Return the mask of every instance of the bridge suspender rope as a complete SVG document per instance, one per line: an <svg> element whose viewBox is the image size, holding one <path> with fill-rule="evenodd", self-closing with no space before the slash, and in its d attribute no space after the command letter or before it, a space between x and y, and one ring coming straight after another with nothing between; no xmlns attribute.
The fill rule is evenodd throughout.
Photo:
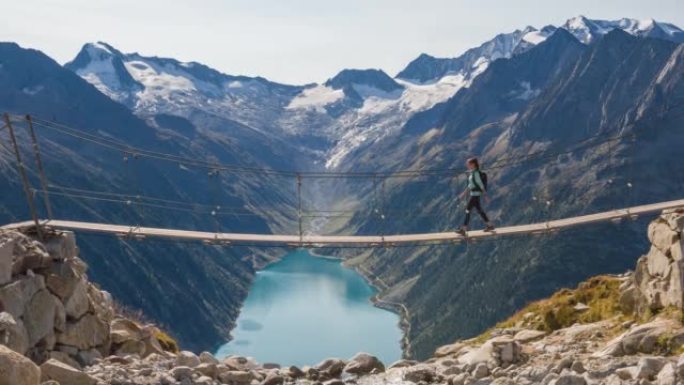
<svg viewBox="0 0 684 385"><path fill-rule="evenodd" d="M35 225L36 231L40 240L43 240L43 231L39 221L33 197L32 188L29 181L21 155L10 117L6 112L3 117L9 132L10 139L13 147L19 173L22 180L23 188L25 193L31 216Z"/></svg>
<svg viewBox="0 0 684 385"><path fill-rule="evenodd" d="M296 176L297 190L298 210L299 242L302 243L303 241L303 225L302 220L303 222L302 205L302 178L301 174L297 174Z"/></svg>

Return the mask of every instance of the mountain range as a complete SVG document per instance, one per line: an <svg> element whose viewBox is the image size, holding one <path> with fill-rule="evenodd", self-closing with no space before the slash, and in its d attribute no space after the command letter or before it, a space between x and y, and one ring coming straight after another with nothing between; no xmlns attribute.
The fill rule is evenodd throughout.
<svg viewBox="0 0 684 385"><path fill-rule="evenodd" d="M676 164L678 143L684 143L680 102L684 97L682 60L684 32L675 26L651 20L592 20L579 16L560 26L530 27L497 36L453 59L420 55L394 77L378 69L346 69L322 83L298 86L279 84L262 78L227 75L198 63L124 53L105 43L87 43L73 61L61 66L39 52L8 43L0 45L0 108L25 113L139 147L222 164L292 170L385 172L406 169L459 169L464 158L477 153L490 170L492 193L491 213L501 225L561 217L631 204L676 198L684 185ZM389 285L379 299L403 304L410 310L410 355L426 358L435 347L460 337L473 336L525 303L599 273L620 272L633 265L636 252L645 245L638 222L553 235L458 246L385 249L357 254L342 250L336 253ZM294 181L274 176L223 173L213 180L211 170L127 157L45 128L40 135L50 181L61 186L149 195L164 199L236 207L247 215L208 220L208 212L179 213L111 202L76 201L56 196L56 212L69 219L83 218L188 228L211 227L246 232L296 232ZM216 344L232 325L256 269L277 257L277 252L112 240L88 236L81 243L93 278L128 305L169 326L185 346L201 349ZM455 196L464 181L455 173L382 180L382 205L378 207L378 187L371 181L309 180L304 194L307 207L353 211L355 215L315 219L306 223L307 231L357 233L442 231L456 227L462 211ZM4 222L27 217L11 158L1 154L0 184L11 193L0 206L0 217ZM197 317L184 317L190 308Z"/></svg>

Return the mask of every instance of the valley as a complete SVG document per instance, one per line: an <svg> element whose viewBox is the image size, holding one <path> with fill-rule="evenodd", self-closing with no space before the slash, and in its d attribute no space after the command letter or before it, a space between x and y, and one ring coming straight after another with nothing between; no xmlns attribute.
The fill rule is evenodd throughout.
<svg viewBox="0 0 684 385"><path fill-rule="evenodd" d="M627 19L608 21L576 17L559 26L529 27L499 35L453 59L421 55L394 77L375 69L346 69L320 84L282 85L262 78L227 75L198 63L123 53L107 43L87 43L73 61L61 66L40 52L5 43L0 47L0 108L42 118L41 137L48 177L53 184L92 191L77 197L54 195L55 211L66 219L101 220L212 231L217 227L238 232L297 233L296 185L292 178L227 171L148 159L107 150L49 128L58 124L141 148L205 161L209 164L326 173L368 173L367 178L315 177L304 179L305 232L328 234L392 234L451 230L459 225L464 211L456 197L464 185L462 160L477 154L490 175L492 198L490 209L498 225L520 224L679 198L684 181L676 160L683 142L684 32L671 24ZM635 256L647 244L641 220L540 237L519 238L446 247L429 246L367 250L330 250L353 268L386 284L378 294L380 301L403 304L410 312L407 357L427 359L437 346L476 335L528 303L597 274L620 273L634 265ZM168 327L184 346L200 352L226 340L259 270L289 253L287 249L227 248L191 244L149 243L85 235L79 240L93 279L121 301ZM208 210L141 210L138 206L90 200L93 191L122 193L242 210L215 220ZM27 218L12 160L2 152L0 167L0 188L11 192L1 203L0 218L4 224ZM385 176L400 170L422 171L398 177ZM183 316L190 310L196 315L192 321Z"/></svg>

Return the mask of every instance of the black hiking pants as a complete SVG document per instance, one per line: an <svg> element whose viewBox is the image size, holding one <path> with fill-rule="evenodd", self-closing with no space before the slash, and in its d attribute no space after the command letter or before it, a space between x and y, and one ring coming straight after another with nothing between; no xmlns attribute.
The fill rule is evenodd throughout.
<svg viewBox="0 0 684 385"><path fill-rule="evenodd" d="M480 196L471 196L467 204L465 212L464 226L468 226L470 221L471 213L473 209L477 210L477 211L482 218L485 223L490 222L486 214L483 210L481 206Z"/></svg>

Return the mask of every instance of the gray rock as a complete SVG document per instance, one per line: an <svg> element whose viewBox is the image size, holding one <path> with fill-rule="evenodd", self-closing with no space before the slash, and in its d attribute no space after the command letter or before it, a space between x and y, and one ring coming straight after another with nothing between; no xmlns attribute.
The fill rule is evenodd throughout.
<svg viewBox="0 0 684 385"><path fill-rule="evenodd" d="M578 360L575 360L572 365L571 364L570 370L579 374L581 374L585 372L586 370L582 362Z"/></svg>
<svg viewBox="0 0 684 385"><path fill-rule="evenodd" d="M93 377L75 368L54 359L51 359L41 365L41 381L55 380L61 384L78 385L95 385L98 381Z"/></svg>
<svg viewBox="0 0 684 385"><path fill-rule="evenodd" d="M488 376L489 374L489 370L488 366L484 363L480 363L475 366L475 367L472 372L472 376L476 379L480 379Z"/></svg>
<svg viewBox="0 0 684 385"><path fill-rule="evenodd" d="M636 369L636 373L635 377L638 379L644 379L649 380L654 378L663 367L666 361L663 357L644 357L640 359Z"/></svg>
<svg viewBox="0 0 684 385"><path fill-rule="evenodd" d="M414 360L401 359L389 365L389 368L396 368L409 367L417 364L418 362Z"/></svg>
<svg viewBox="0 0 684 385"><path fill-rule="evenodd" d="M415 383L426 382L432 382L436 376L435 368L427 365L422 364L407 368L403 376L403 380Z"/></svg>
<svg viewBox="0 0 684 385"><path fill-rule="evenodd" d="M39 367L30 360L22 355L0 344L0 385L39 385L41 373Z"/></svg>
<svg viewBox="0 0 684 385"><path fill-rule="evenodd" d="M171 369L170 373L172 377L179 381L183 381L185 379L191 379L193 374L193 369L187 366L178 366Z"/></svg>
<svg viewBox="0 0 684 385"><path fill-rule="evenodd" d="M290 366L287 371L287 375L292 378L296 379L301 378L305 376L305 373L301 369L296 366Z"/></svg>
<svg viewBox="0 0 684 385"><path fill-rule="evenodd" d="M45 288L45 283L43 277L40 275L26 275L28 276L23 276L0 288L0 303L4 305L4 310L13 315L17 319L23 316L25 307L37 292Z"/></svg>
<svg viewBox="0 0 684 385"><path fill-rule="evenodd" d="M340 375L344 369L347 363L343 360L335 358L328 358L313 367L321 372L327 372L331 377L336 377Z"/></svg>
<svg viewBox="0 0 684 385"><path fill-rule="evenodd" d="M29 346L33 346L41 340L53 333L56 316L58 315L57 308L59 300L46 290L40 290L32 297L26 308L23 318L25 327L29 337ZM59 323L64 324L64 321L59 320Z"/></svg>
<svg viewBox="0 0 684 385"><path fill-rule="evenodd" d="M41 273L44 274L47 287L53 294L64 300L71 296L81 277L74 265L73 259L68 261L62 261L54 263L47 269Z"/></svg>
<svg viewBox="0 0 684 385"><path fill-rule="evenodd" d="M385 371L384 364L376 357L366 353L359 353L352 357L351 359L344 368L344 372L358 375L363 374L376 373Z"/></svg>
<svg viewBox="0 0 684 385"><path fill-rule="evenodd" d="M9 237L0 238L0 286L5 284L11 281L12 275L12 266L14 257L13 254L15 240Z"/></svg>
<svg viewBox="0 0 684 385"><path fill-rule="evenodd" d="M79 320L75 322L68 322L64 333L57 334L57 341L59 344L66 345L77 348L80 350L88 350L92 348L104 345L109 342L109 325L101 320L96 316L92 314L87 314Z"/></svg>
<svg viewBox="0 0 684 385"><path fill-rule="evenodd" d="M202 363L193 369L195 370L195 371L205 376L215 379L218 377L218 369L217 364L211 363Z"/></svg>
<svg viewBox="0 0 684 385"><path fill-rule="evenodd" d="M219 360L214 357L211 353L205 351L200 353L199 358L201 363L212 364L217 365L219 364Z"/></svg>
<svg viewBox="0 0 684 385"><path fill-rule="evenodd" d="M251 372L243 371L230 370L219 374L219 380L225 384L234 385L248 385L255 378Z"/></svg>
<svg viewBox="0 0 684 385"><path fill-rule="evenodd" d="M192 368L196 367L201 363L199 357L192 352L188 351L181 351L177 356L175 362L175 366L186 366Z"/></svg>
<svg viewBox="0 0 684 385"><path fill-rule="evenodd" d="M200 376L200 377L192 381L192 384L195 385L212 385L214 382L212 378L205 376Z"/></svg>
<svg viewBox="0 0 684 385"><path fill-rule="evenodd" d="M284 377L276 373L271 372L273 373L268 374L266 378L261 382L261 385L282 385L284 382Z"/></svg>
<svg viewBox="0 0 684 385"><path fill-rule="evenodd" d="M0 343L21 354L26 354L29 347L29 339L28 334L21 319L15 319L9 312L0 312Z"/></svg>
<svg viewBox="0 0 684 385"><path fill-rule="evenodd" d="M77 283L72 293L67 299L65 303L65 308L67 315L70 319L78 319L84 315L89 310L90 306L87 290L87 281L82 277Z"/></svg>
<svg viewBox="0 0 684 385"><path fill-rule="evenodd" d="M562 372L556 380L555 385L586 385L587 382L583 376L572 373L566 372Z"/></svg>
<svg viewBox="0 0 684 385"><path fill-rule="evenodd" d="M657 376L655 381L657 385L677 385L677 379L676 368L674 363L667 363L660 371Z"/></svg>
<svg viewBox="0 0 684 385"><path fill-rule="evenodd" d="M670 228L670 227L666 220L662 218L658 218L651 222L648 227L648 237L652 245L665 253L667 252L671 245L678 241L679 237L678 233Z"/></svg>
<svg viewBox="0 0 684 385"><path fill-rule="evenodd" d="M82 365L69 355L66 353L60 351L54 350L56 351L51 351L49 354L49 358L54 359L70 366L77 369L81 369Z"/></svg>
<svg viewBox="0 0 684 385"><path fill-rule="evenodd" d="M78 255L78 249L77 247L74 233L70 231L63 231L59 233L51 235L49 239L44 244L47 251L54 260L66 260L74 258Z"/></svg>

